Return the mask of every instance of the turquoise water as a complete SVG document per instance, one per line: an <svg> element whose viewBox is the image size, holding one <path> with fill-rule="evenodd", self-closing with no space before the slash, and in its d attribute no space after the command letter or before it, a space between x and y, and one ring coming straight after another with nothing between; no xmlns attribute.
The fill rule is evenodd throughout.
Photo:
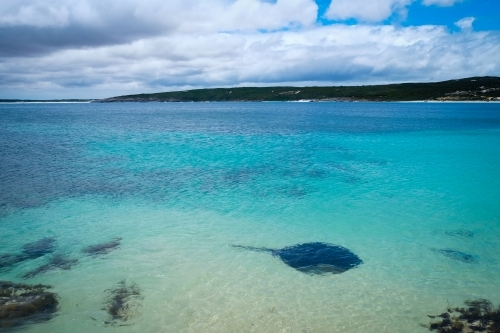
<svg viewBox="0 0 500 333"><path fill-rule="evenodd" d="M23 244L47 237L56 238L56 252L80 260L71 270L54 270L23 280L22 275L47 262L48 255L0 270L0 280L53 285L60 298L60 312L51 321L21 328L27 332L108 332L108 314L102 310L106 291L122 280L137 283L144 298L131 309L132 319L119 328L120 332L426 332L427 314L437 314L470 298L487 298L499 305L500 299L500 104L482 103L134 103L128 104L0 104L0 254L19 252ZM342 274L317 276L300 273L269 254L240 250L231 245L277 248L308 242L327 242L348 248L363 260L363 264ZM84 247L122 236L121 248L97 259L81 253ZM469 263L444 255L443 248L470 254L475 259Z"/></svg>

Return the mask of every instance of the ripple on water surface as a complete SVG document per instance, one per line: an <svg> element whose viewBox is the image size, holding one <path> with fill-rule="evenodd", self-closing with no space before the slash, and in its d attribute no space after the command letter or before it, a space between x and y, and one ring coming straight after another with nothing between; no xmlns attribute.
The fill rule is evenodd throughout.
<svg viewBox="0 0 500 333"><path fill-rule="evenodd" d="M52 106L1 106L0 153L0 233L7 242L0 242L0 273L5 281L50 285L58 296L57 315L22 329L34 332L104 332L117 325L123 332L364 332L425 332L429 314L441 313L448 306L460 306L467 299L489 298L495 304L499 303L500 235L499 218L500 117L496 106L450 105L307 103L312 105L210 103L193 105L179 104ZM234 245L262 252L246 251Z"/></svg>

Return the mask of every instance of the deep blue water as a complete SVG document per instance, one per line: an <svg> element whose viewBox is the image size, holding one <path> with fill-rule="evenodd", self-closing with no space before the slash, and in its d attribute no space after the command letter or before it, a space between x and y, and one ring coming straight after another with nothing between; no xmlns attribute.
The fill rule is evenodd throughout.
<svg viewBox="0 0 500 333"><path fill-rule="evenodd" d="M251 176L241 170L249 167L254 168L283 169L282 172L301 173L314 168L315 158L309 159L315 150L330 150L340 155L349 155L349 147L322 146L314 142L314 135L324 137L378 135L426 131L454 131L500 129L499 104L389 103L230 103L124 104L5 104L0 106L2 129L0 133L0 188L0 213L10 209L42 205L59 197L89 194L118 195L134 195L158 192L158 181L169 183L167 192L175 191L182 181L199 177L198 166L213 177L232 178L236 184L239 178ZM276 161L276 152L267 152L266 144L271 144L270 148L283 151L277 152L282 160ZM182 154L188 160L180 161L170 154L176 149L174 155ZM277 147L273 143L276 139L285 141L285 147ZM189 168L180 174L172 169ZM253 159L248 166L243 159ZM286 148L293 149L291 156ZM319 173L327 171L311 170ZM212 180L219 183L225 180Z"/></svg>
<svg viewBox="0 0 500 333"><path fill-rule="evenodd" d="M53 284L63 300L61 315L47 323L24 328L36 332L66 329L104 331L106 315L101 309L103 291L124 278L139 284L145 296L133 324L122 330L194 332L249 331L331 332L332 324L345 332L357 332L377 325L381 332L421 332L427 316L446 309L446 301L459 303L470 297L484 297L500 303L500 256L500 103L124 103L116 104L0 104L0 235L0 253L17 253L24 243L52 236L57 242L57 252L81 260L72 270L53 270L26 281ZM349 248L364 261L362 265L343 274L315 277L291 269L270 255L240 251L230 245L281 248L307 242L326 242ZM103 261L82 257L82 247L122 237L120 249L109 253ZM1 279L21 281L23 275L48 260L48 255L0 271Z"/></svg>

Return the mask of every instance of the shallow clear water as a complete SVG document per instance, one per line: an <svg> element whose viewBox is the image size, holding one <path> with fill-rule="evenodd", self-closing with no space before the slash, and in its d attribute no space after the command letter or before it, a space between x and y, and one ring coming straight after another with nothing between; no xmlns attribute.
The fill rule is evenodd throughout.
<svg viewBox="0 0 500 333"><path fill-rule="evenodd" d="M127 332L426 332L420 324L429 322L428 314L437 314L470 298L487 298L498 305L500 299L500 104L460 103L133 103L129 104L0 104L0 254L19 253L23 244L50 236L57 240L57 252L80 260L71 270L52 270L27 280L20 276L47 262L49 255L0 270L0 280L54 285L61 302L59 315L49 322L21 328L28 332L97 332L110 330L104 323L110 318L102 309L106 291L122 279L137 283L144 297L129 324L118 329ZM301 273L269 254L241 250L230 245L278 248L308 242L326 242L347 247L365 263L342 274L317 276ZM116 237L123 239L119 249L97 258L86 256L81 250L90 245L108 241ZM461 262L443 254L442 249L451 249L472 255L474 262Z"/></svg>

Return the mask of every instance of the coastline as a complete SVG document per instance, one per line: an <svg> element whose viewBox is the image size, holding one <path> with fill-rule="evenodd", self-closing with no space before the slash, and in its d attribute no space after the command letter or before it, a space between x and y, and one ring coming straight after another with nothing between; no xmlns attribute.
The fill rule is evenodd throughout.
<svg viewBox="0 0 500 333"><path fill-rule="evenodd" d="M438 82L416 83L406 83L379 85L353 86L319 86L297 87L284 86L264 87L243 87L195 89L191 90L136 94L117 96L96 100L95 102L105 103L124 102L274 102L372 102L411 102L415 101L424 102L432 101L441 102L500 101L500 77L474 77Z"/></svg>
<svg viewBox="0 0 500 333"><path fill-rule="evenodd" d="M388 100L390 101L376 100L314 100L283 101L277 100L245 100L223 101L161 101L153 100L149 101L137 100L128 100L108 102L103 102L98 100L75 102L66 101L61 102L59 101L22 101L8 102L4 101L0 102L0 105L25 104L80 104L103 103L458 103L456 104L465 103L478 103L482 104L495 103L500 103L500 100L460 100L456 101L450 100L413 100L409 101L403 100Z"/></svg>
<svg viewBox="0 0 500 333"><path fill-rule="evenodd" d="M321 102L396 102L441 103L500 102L500 77L492 77L484 76L438 82L416 83L406 83L379 85L353 86L319 86L297 87L284 86L264 87L209 88L178 91L124 95L98 99L93 98L85 99L49 99L45 100L35 99L0 99L0 103L88 103L145 102L264 102L294 102L298 103Z"/></svg>
<svg viewBox="0 0 500 333"><path fill-rule="evenodd" d="M149 101L137 100L122 100L124 101L103 102L99 101L91 102L89 103L486 103L500 103L500 100L487 101L481 100L469 100L451 101L429 100L414 100L410 101L402 100L348 100L350 101L342 100L322 100L294 101L266 100L242 100L220 101L161 101L153 100Z"/></svg>

